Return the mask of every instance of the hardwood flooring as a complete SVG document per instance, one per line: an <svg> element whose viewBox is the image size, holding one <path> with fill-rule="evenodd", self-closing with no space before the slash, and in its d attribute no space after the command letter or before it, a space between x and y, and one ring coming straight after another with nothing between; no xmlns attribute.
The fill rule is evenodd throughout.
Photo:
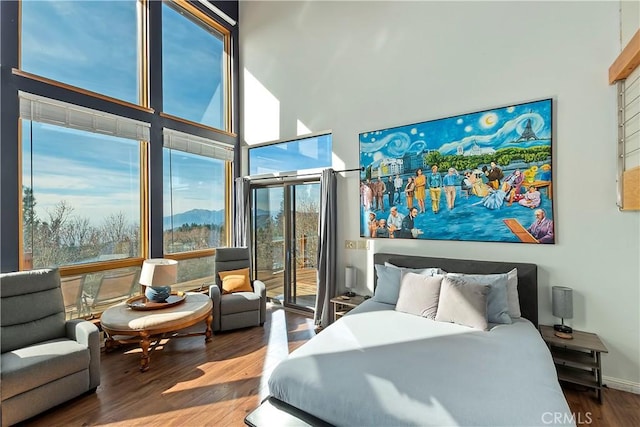
<svg viewBox="0 0 640 427"><path fill-rule="evenodd" d="M265 328L257 327L223 333L214 336L213 341L206 345L202 336L164 341L151 355L150 369L144 373L139 372L140 348L128 347L102 354L101 383L96 393L82 396L24 422L24 426L218 426L242 426L244 417L257 406L268 393L267 380L274 367L292 351L315 335L312 320L302 315L286 311L274 305L269 307ZM598 405L593 393L566 388L565 394L579 426L623 427L640 425L640 396L611 389L604 389L604 405Z"/></svg>

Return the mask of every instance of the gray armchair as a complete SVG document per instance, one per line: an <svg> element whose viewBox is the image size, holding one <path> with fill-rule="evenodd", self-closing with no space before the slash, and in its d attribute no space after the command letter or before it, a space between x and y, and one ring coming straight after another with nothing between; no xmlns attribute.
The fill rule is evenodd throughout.
<svg viewBox="0 0 640 427"><path fill-rule="evenodd" d="M209 292L213 302L213 323L212 328L214 332L222 331L259 325L263 326L266 316L266 288L264 283L258 280L252 280L253 292L238 292L230 294L222 294L222 284L218 272L234 270L250 267L250 249L246 248L220 248L216 249L214 269L215 284L210 286Z"/></svg>
<svg viewBox="0 0 640 427"><path fill-rule="evenodd" d="M0 274L0 320L1 350L0 359L2 426L12 425L89 391L94 392L100 383L100 342L98 329L93 323L78 319L65 321L65 310L58 269L43 269L39 270Z"/></svg>

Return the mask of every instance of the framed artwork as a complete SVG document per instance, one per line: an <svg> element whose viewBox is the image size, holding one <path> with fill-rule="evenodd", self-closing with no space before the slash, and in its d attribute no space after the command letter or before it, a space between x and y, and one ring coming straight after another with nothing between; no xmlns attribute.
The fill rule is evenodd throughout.
<svg viewBox="0 0 640 427"><path fill-rule="evenodd" d="M361 175L360 184L361 237L529 243L554 243L552 159L552 99L540 100L397 127L361 133L359 137Z"/></svg>

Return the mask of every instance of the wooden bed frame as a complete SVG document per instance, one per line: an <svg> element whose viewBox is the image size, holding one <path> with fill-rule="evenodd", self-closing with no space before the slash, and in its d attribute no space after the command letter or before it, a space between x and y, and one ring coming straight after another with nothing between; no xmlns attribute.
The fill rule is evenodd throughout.
<svg viewBox="0 0 640 427"><path fill-rule="evenodd" d="M528 263L501 262L455 259L432 257L410 256L400 254L382 253L375 253L374 258L374 264L383 264L387 262L399 267L416 268L438 267L445 271L453 273L480 274L489 274L506 273L517 267L518 273L518 292L522 316L532 322L537 329L538 325L537 265ZM245 424L252 427L270 426L332 426L320 419L271 396L267 396L259 407L250 413L245 419ZM374 290L377 283L377 276L374 274Z"/></svg>

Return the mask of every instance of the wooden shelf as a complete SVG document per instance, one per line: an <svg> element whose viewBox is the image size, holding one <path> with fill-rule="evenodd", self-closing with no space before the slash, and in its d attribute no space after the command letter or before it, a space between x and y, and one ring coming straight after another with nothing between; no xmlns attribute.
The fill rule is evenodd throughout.
<svg viewBox="0 0 640 427"><path fill-rule="evenodd" d="M556 365L558 375L558 379L564 381L589 387L599 389L601 388L592 372L576 368L565 366L560 366Z"/></svg>
<svg viewBox="0 0 640 427"><path fill-rule="evenodd" d="M629 76L640 64L640 30L638 30L610 67L609 70L609 83L612 84Z"/></svg>
<svg viewBox="0 0 640 427"><path fill-rule="evenodd" d="M334 313L333 319L336 320L343 316L355 307L356 307L366 300L365 296L357 295L344 300L342 296L335 297L329 300L333 307Z"/></svg>
<svg viewBox="0 0 640 427"><path fill-rule="evenodd" d="M597 335L592 333L573 330L572 339L565 339L557 337L552 326L540 325L540 330L543 340L547 343L555 365L559 380L584 386L594 389L599 402L602 403L602 380L601 353L609 352Z"/></svg>
<svg viewBox="0 0 640 427"><path fill-rule="evenodd" d="M565 365L581 368L597 368L597 362L591 354L586 352L575 351L559 348L553 349L552 355L555 363L559 365Z"/></svg>

